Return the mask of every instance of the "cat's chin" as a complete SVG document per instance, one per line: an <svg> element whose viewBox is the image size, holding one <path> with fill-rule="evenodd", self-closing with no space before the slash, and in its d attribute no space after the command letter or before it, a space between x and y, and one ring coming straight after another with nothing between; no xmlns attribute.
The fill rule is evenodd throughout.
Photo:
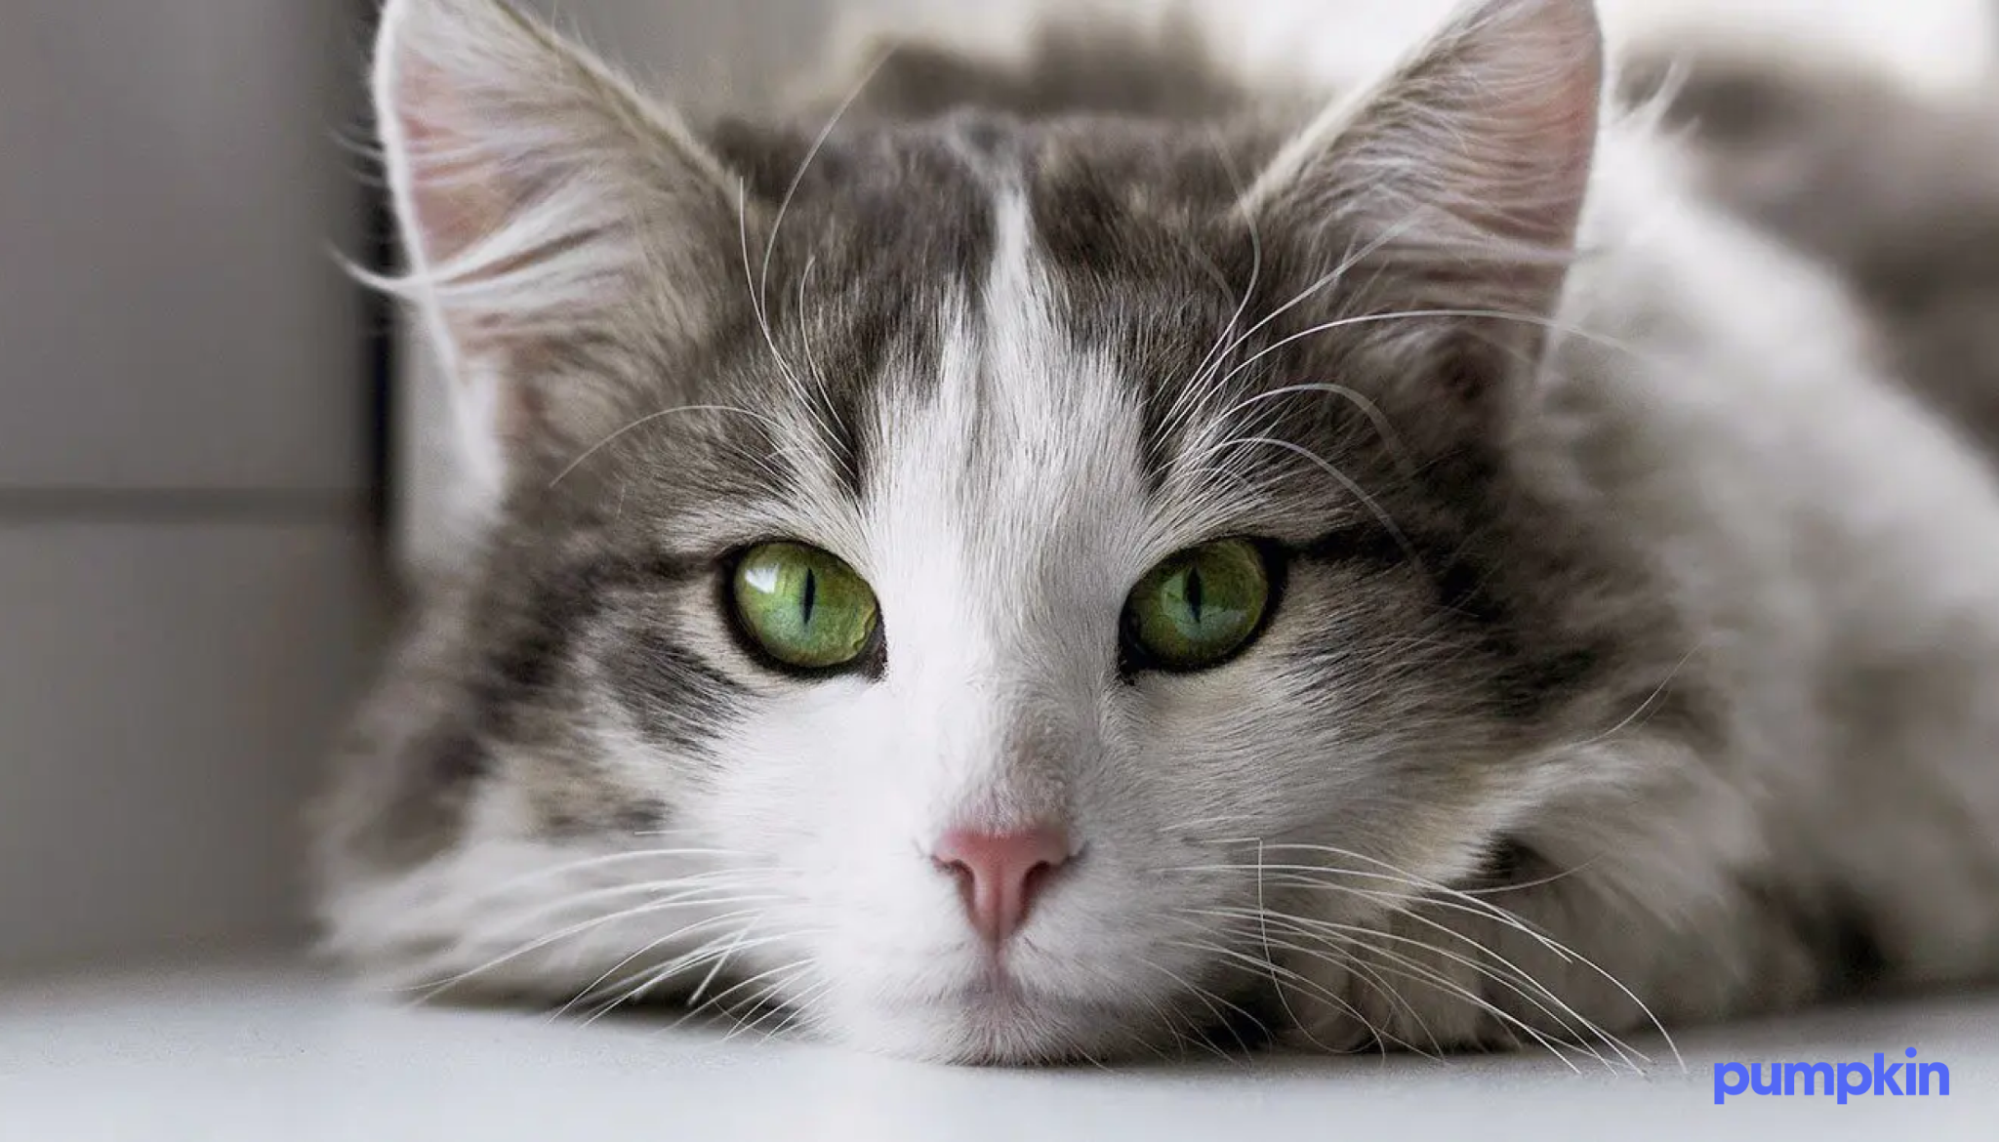
<svg viewBox="0 0 1999 1143"><path fill-rule="evenodd" d="M896 1003L832 1004L826 1027L836 1039L870 1051L928 1061L972 1065L1054 1065L1126 1056L1151 1044L1170 1044L1171 1032L1107 1004L1039 993L1016 984L982 981L944 996Z"/></svg>

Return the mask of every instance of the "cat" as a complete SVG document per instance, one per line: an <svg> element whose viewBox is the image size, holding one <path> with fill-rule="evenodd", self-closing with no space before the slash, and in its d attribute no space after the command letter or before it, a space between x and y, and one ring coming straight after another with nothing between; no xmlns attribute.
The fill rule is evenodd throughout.
<svg viewBox="0 0 1999 1143"><path fill-rule="evenodd" d="M453 384L480 509L477 539L421 598L315 809L317 894L327 951L373 985L592 1010L655 999L883 1052L963 1063L1036 1063L1272 1042L1323 1051L1530 1048L1642 1067L1641 1034L1884 989L1982 982L1999 959L1999 490L1973 444L1897 382L1865 313L1831 268L1711 200L1655 103L1625 104L1590 0L1478 0L1384 73L1325 92L1203 65L1199 37L1051 40L1036 63L907 46L867 80L789 120L691 122L503 0L390 0L378 44L375 98L410 268L399 280Z"/></svg>

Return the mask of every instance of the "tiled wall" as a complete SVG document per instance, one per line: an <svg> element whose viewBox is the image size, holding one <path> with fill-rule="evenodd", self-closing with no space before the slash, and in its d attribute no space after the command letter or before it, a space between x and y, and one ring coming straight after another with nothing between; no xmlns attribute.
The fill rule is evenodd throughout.
<svg viewBox="0 0 1999 1143"><path fill-rule="evenodd" d="M297 903L297 807L374 638L368 481L366 334L359 299L332 256L356 248L362 232L357 160L340 141L361 127L354 84L363 54L358 5L342 0L8 0L0 5L0 962L49 962L170 945L202 948L289 931Z"/></svg>

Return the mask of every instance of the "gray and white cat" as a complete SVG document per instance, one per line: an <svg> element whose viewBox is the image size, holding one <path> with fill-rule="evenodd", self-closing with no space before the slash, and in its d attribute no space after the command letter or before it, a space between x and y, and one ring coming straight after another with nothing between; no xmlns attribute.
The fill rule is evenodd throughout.
<svg viewBox="0 0 1999 1143"><path fill-rule="evenodd" d="M1618 110L1589 0L1483 0L1377 81L1318 96L1197 64L1199 43L1088 41L1013 65L909 48L837 115L817 106L790 123L689 123L499 0L391 0L381 37L376 93L417 308L459 392L483 524L452 577L431 589L345 750L319 816L321 905L330 949L375 981L587 1005L665 998L892 1052L967 1062L1094 1058L1263 1032L1326 1050L1531 1045L1614 1058L1635 1030L1796 1006L1861 985L1930 986L1988 978L1999 961L1999 484L1971 446L1881 370L1866 322L1831 273L1705 201L1652 115Z"/></svg>

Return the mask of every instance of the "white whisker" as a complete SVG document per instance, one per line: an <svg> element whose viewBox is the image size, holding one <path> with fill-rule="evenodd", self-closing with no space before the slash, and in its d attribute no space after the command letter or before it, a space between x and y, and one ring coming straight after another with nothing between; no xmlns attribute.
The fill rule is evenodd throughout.
<svg viewBox="0 0 1999 1143"><path fill-rule="evenodd" d="M1210 1010L1217 1026L1233 1029L1233 1026L1217 1005L1228 1008L1261 1029L1263 1025L1253 1014L1209 989L1197 985L1155 961L1142 958L1141 963L1170 980ZM1249 1050L1249 1045L1243 1041L1239 1033L1235 1033L1238 1045L1246 1054Z"/></svg>
<svg viewBox="0 0 1999 1143"><path fill-rule="evenodd" d="M1332 479L1370 511L1412 562L1421 563L1420 555L1406 535L1381 504L1355 481L1315 452L1298 444L1277 438L1257 436L1231 438L1220 447L1235 447L1247 445L1265 445L1289 452L1310 462Z"/></svg>
<svg viewBox="0 0 1999 1143"><path fill-rule="evenodd" d="M588 448L560 471L548 484L553 488L602 449L638 429L666 417L689 412L725 412L747 416L774 427L779 423L766 415L735 406L723 405L685 405L654 412L633 420Z"/></svg>

